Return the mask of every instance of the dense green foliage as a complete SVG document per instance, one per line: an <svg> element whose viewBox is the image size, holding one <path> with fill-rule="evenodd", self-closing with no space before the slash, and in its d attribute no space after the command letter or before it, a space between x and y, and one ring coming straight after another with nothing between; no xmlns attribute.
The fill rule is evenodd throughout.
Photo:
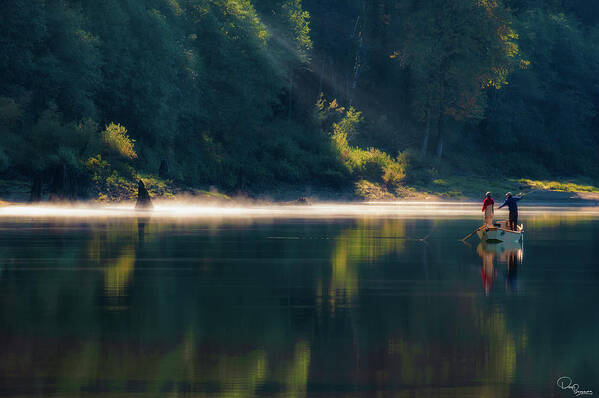
<svg viewBox="0 0 599 398"><path fill-rule="evenodd" d="M227 191L265 191L279 184L313 185L340 188L365 180L393 194L407 185L425 185L444 173L486 173L504 177L598 176L599 108L599 12L586 1L472 0L329 0L129 0L90 2L71 0L6 0L0 6L0 176L5 179L42 179L45 189L75 197L104 190L108 180L123 187L141 174L157 174L161 163L168 162L168 180L191 187L215 185Z"/></svg>

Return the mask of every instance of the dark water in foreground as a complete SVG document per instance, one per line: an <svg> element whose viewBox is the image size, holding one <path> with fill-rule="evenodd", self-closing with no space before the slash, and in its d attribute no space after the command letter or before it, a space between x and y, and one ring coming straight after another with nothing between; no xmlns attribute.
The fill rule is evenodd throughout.
<svg viewBox="0 0 599 398"><path fill-rule="evenodd" d="M527 230L523 247L484 247L473 236L470 247L457 240L480 224L477 212L470 216L430 218L421 215L352 217L329 219L307 217L196 219L133 217L85 219L42 216L0 219L0 396L83 396L326 397L575 397L571 390L560 390L555 383L560 376L569 376L584 389L599 394L599 216L556 212L520 214Z"/></svg>

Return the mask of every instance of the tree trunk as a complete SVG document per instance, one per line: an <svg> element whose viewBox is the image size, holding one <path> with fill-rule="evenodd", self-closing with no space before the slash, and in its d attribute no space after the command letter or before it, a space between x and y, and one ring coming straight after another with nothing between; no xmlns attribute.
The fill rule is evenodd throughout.
<svg viewBox="0 0 599 398"><path fill-rule="evenodd" d="M363 60L363 30L365 29L361 29L358 33L359 37L359 43L354 65L352 77L352 83L349 89L349 103L350 107L352 106L354 93L356 89L359 77L360 77L360 71ZM352 39L355 36L359 21L360 21L360 16L358 16L356 22L352 35ZM364 12L365 5L363 0L362 2L362 12ZM362 22L362 28L364 25Z"/></svg>
<svg viewBox="0 0 599 398"><path fill-rule="evenodd" d="M440 160L442 156L443 146L443 135L439 135L439 140L437 144L436 155L439 160Z"/></svg>
<svg viewBox="0 0 599 398"><path fill-rule="evenodd" d="M442 154L443 150L443 137L444 139L443 132L443 116L441 115L439 116L438 125L438 138L436 151L436 155L438 159L441 159Z"/></svg>
<svg viewBox="0 0 599 398"><path fill-rule="evenodd" d="M31 188L29 201L32 202L37 202L41 201L42 189L42 179L40 174L38 172L33 178L32 184Z"/></svg>
<svg viewBox="0 0 599 398"><path fill-rule="evenodd" d="M331 70L330 83L328 83L332 86L333 92L333 98L336 99L338 95L338 86L336 81L335 66L332 57L329 58L330 64L330 72Z"/></svg>
<svg viewBox="0 0 599 398"><path fill-rule="evenodd" d="M165 179L167 179L169 175L169 171L168 162L166 159L162 159L159 168L159 177Z"/></svg>
<svg viewBox="0 0 599 398"><path fill-rule="evenodd" d="M343 88L344 92L344 96L347 101L349 101L351 107L351 97L349 87L350 87L349 82L348 74L346 73L344 73L344 83Z"/></svg>
<svg viewBox="0 0 599 398"><path fill-rule="evenodd" d="M66 199L67 195L67 173L65 164L61 163L54 167L52 171L52 181L50 187L50 192L49 201L60 201Z"/></svg>
<svg viewBox="0 0 599 398"><path fill-rule="evenodd" d="M421 153L421 156L423 159L426 155L428 151L428 144L430 132L430 118L431 117L427 116L425 133L423 141Z"/></svg>
<svg viewBox="0 0 599 398"><path fill-rule="evenodd" d="M291 119L292 111L292 102L293 82L293 71L290 72L289 83L289 90L288 109L288 118Z"/></svg>
<svg viewBox="0 0 599 398"><path fill-rule="evenodd" d="M326 61L327 60L321 60L319 67L320 71L319 76L319 90L318 92L319 96L322 92L323 94L323 77L325 73Z"/></svg>

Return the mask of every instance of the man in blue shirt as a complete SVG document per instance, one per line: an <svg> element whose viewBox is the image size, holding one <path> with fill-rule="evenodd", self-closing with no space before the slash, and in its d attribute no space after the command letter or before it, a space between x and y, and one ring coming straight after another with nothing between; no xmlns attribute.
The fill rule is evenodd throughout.
<svg viewBox="0 0 599 398"><path fill-rule="evenodd" d="M512 196L511 192L506 193L506 198L502 205L498 206L498 210L507 205L509 209L509 226L511 230L515 231L517 230L518 212L517 201L521 200L523 196Z"/></svg>

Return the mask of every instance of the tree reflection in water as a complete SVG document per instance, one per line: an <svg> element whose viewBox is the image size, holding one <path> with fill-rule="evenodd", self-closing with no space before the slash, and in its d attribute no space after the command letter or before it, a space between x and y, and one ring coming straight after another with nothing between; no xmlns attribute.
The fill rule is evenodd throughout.
<svg viewBox="0 0 599 398"><path fill-rule="evenodd" d="M596 290L580 289L577 278L565 282L559 292L538 289L536 295L506 295L499 280L505 278L508 293L517 292L517 280L529 276L522 272L523 249L480 244L475 250L462 248L454 239L466 228L454 221L372 218L344 220L211 222L191 223L137 219L113 221L36 223L0 230L0 351L0 395L120 396L136 392L155 396L176 395L223 397L269 396L278 397L330 396L451 396L492 397L552 395L545 385L552 384L550 363L566 363L582 379L593 371L581 364L594 358L596 322L577 329L555 318L555 312L582 314L585 303L597 302ZM592 245L582 256L586 279L594 279ZM581 254L580 246L565 246L549 253L559 259L562 252ZM527 254L527 269L538 265L541 249ZM551 286L555 278L550 272L537 281L537 286ZM480 269L494 278L481 290ZM584 223L581 238L592 236L592 223ZM426 243L412 239L429 233L440 230ZM579 300L573 309L564 298ZM548 349L561 340L561 350Z"/></svg>
<svg viewBox="0 0 599 398"><path fill-rule="evenodd" d="M318 293L322 296L328 295L328 302L332 313L339 306L351 306L352 299L357 295L359 287L358 267L375 263L378 258L393 253L400 254L405 247L406 238L405 220L392 220L370 219L366 218L358 221L356 226L341 231L335 239L331 263L332 272L327 291L322 290ZM322 283L319 283L320 289L322 289Z"/></svg>

